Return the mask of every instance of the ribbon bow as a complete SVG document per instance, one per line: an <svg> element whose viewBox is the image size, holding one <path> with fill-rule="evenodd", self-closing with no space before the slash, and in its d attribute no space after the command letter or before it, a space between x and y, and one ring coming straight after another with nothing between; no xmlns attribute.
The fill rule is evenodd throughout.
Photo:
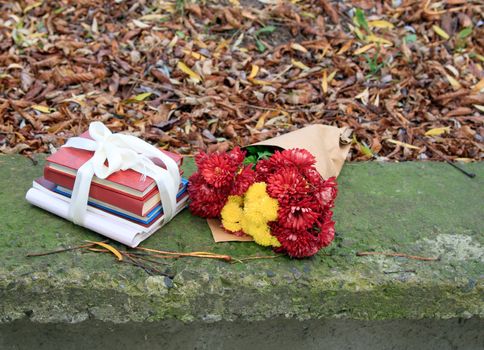
<svg viewBox="0 0 484 350"><path fill-rule="evenodd" d="M174 215L176 207L176 198L181 180L179 170L175 161L155 147L136 137L119 133L113 134L102 122L92 122L89 127L89 133L92 139L77 137L70 138L63 147L71 147L95 152L92 158L78 169L72 194L68 217L75 223L82 225L84 221L92 178L95 174L99 179L104 179L115 172L122 170L132 169L143 174L143 178L149 176L155 181L159 190L164 216L164 222L168 222ZM161 160L165 164L166 169L160 167L153 163L152 158ZM108 166L104 165L107 159Z"/></svg>

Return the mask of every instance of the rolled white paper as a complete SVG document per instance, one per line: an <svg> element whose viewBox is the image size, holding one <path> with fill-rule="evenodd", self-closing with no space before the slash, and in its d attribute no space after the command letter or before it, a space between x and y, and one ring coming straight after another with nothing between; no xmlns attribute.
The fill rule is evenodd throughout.
<svg viewBox="0 0 484 350"><path fill-rule="evenodd" d="M137 246L165 224L163 216L150 226L146 227L142 226L90 206L88 206L85 216L84 222L82 226L123 244L133 248ZM33 187L26 193L26 200L30 203L63 218L68 220L70 203L70 198L65 197L49 190L38 184L34 180ZM188 197L184 197L177 205L176 214L185 208Z"/></svg>

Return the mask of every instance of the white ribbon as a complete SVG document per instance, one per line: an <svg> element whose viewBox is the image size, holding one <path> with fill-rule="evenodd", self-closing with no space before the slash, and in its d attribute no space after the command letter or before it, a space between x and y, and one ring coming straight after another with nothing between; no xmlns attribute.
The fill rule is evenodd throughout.
<svg viewBox="0 0 484 350"><path fill-rule="evenodd" d="M164 222L168 222L174 215L176 208L176 199L181 179L178 167L175 161L155 147L136 137L119 133L113 134L102 122L92 122L89 127L89 134L93 140L79 137L70 138L63 147L71 147L95 152L92 158L78 169L72 194L68 218L77 224L83 225L88 201L90 187L93 175L103 179L120 170L132 169L142 174L144 179L147 175L155 181L159 190L164 216ZM152 158L161 160L165 164L166 170L153 163ZM107 159L108 166L104 165Z"/></svg>

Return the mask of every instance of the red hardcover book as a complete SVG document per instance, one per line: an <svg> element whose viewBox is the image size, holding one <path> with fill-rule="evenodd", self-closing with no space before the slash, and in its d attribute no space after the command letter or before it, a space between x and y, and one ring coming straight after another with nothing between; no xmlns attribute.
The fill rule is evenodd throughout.
<svg viewBox="0 0 484 350"><path fill-rule="evenodd" d="M119 192L93 182L90 188L89 196L96 199L118 207L122 209L133 213L137 215L143 216L151 210L160 200L156 186L143 198L137 198L131 195ZM44 169L44 178L58 185L72 190L74 186L75 176L70 174L63 173L46 166Z"/></svg>
<svg viewBox="0 0 484 350"><path fill-rule="evenodd" d="M135 197L143 198L156 186L153 178L147 177L143 180L141 174L129 168L128 170L115 172L105 179L93 178L93 183L100 183L114 191L130 194ZM75 175L80 167L91 158L94 152L68 147L62 147L55 153L47 158L47 164L46 165L63 173ZM160 150L173 159L177 164L181 165L182 161L182 156L168 151ZM84 132L80 137L90 138L88 132ZM158 165L163 166L163 164Z"/></svg>
<svg viewBox="0 0 484 350"><path fill-rule="evenodd" d="M142 216L151 210L159 201L159 196L156 184L152 178L146 176L144 180L141 174L129 168L128 170L115 172L105 179L100 179L95 176L93 178L90 190L90 196L94 198L116 206L133 213ZM69 147L63 147L55 153L47 158L46 165L44 169L44 178L66 188L72 189L77 171L82 165L92 157L93 152ZM182 156L168 151L160 150L176 161L179 166L182 164ZM89 138L88 132L81 134L81 137Z"/></svg>
<svg viewBox="0 0 484 350"><path fill-rule="evenodd" d="M92 182L90 189L89 196L93 198L118 207L122 209L133 213L142 216L151 211L160 201L157 188L156 186L142 198L138 198L129 194L115 191L108 187ZM75 179L75 175L64 173L47 166L44 169L44 178L58 185L73 190Z"/></svg>

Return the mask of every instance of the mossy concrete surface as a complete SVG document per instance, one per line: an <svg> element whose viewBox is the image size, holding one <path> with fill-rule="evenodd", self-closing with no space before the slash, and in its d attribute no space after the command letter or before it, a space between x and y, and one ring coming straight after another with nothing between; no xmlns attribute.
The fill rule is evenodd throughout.
<svg viewBox="0 0 484 350"><path fill-rule="evenodd" d="M482 227L484 195L483 189L484 167L482 163L465 165L464 169L478 174L472 180L445 163L352 163L345 166L339 178L339 195L335 210L337 237L331 246L310 259L294 260L284 257L233 264L220 261L190 258L167 261L160 269L175 274L173 279L162 276L150 276L140 268L117 262L112 255L89 252L73 251L41 257L27 258L26 253L47 251L81 244L86 240L102 240L100 236L28 204L23 197L34 179L42 174L43 157L38 156L39 164L20 156L1 156L0 164L0 322L13 323L23 319L38 323L74 323L86 320L106 321L114 323L175 320L183 322L260 321L276 318L306 320L341 318L363 320L472 318L484 316L483 286L484 264ZM210 251L240 257L273 254L270 250L251 243L214 243L205 221L185 211L141 245L157 249L183 251ZM427 257L440 257L439 261L420 261L402 257L356 256L361 251L394 252ZM186 176L193 171L193 163L188 158L185 163ZM125 249L122 245L111 243L118 248Z"/></svg>

